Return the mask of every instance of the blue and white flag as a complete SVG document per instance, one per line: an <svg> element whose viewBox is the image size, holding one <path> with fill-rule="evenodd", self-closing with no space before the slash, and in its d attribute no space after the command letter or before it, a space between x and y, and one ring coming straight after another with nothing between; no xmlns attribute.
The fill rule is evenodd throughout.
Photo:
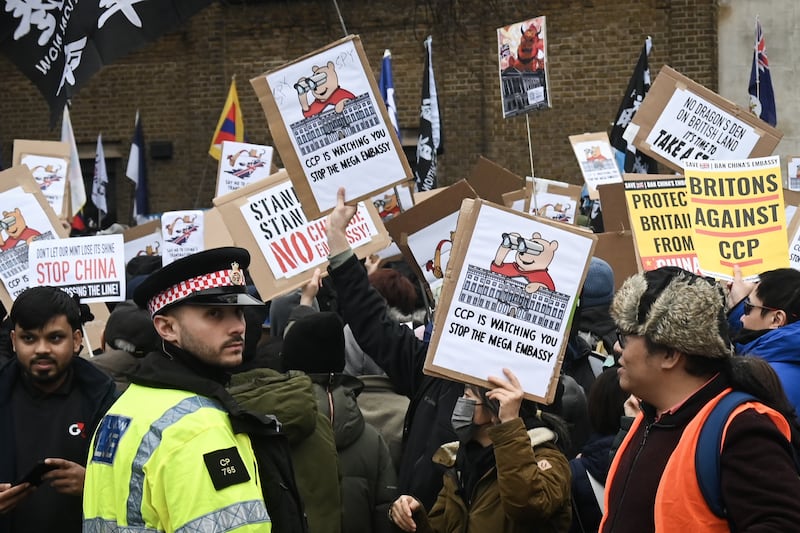
<svg viewBox="0 0 800 533"><path fill-rule="evenodd" d="M400 131L396 105L392 71L392 60L390 50L386 48L383 58L379 83L380 91L388 112L390 121L396 132L399 140L400 138Z"/></svg>
<svg viewBox="0 0 800 533"><path fill-rule="evenodd" d="M143 130L138 110L135 122L135 130L131 146L126 172L126 176L135 183L135 196L133 214L134 218L138 221L139 217L149 214L145 144Z"/></svg>
<svg viewBox="0 0 800 533"><path fill-rule="evenodd" d="M760 22L757 17L756 22L756 30L754 51L748 91L750 96L750 111L774 127L777 123L776 105L764 36Z"/></svg>
<svg viewBox="0 0 800 533"><path fill-rule="evenodd" d="M99 134L97 142L92 191L91 195L92 201L98 210L99 218L107 215L108 211L106 189L108 182L108 178L104 152L102 141L102 134ZM100 227L100 221L98 221L98 227Z"/></svg>

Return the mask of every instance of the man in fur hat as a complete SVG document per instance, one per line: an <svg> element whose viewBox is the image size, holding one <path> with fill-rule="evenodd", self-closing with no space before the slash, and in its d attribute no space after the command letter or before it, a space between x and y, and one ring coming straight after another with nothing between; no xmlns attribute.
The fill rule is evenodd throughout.
<svg viewBox="0 0 800 533"><path fill-rule="evenodd" d="M675 267L666 267L630 277L616 294L610 311L620 331L615 350L621 352L619 375L621 388L641 399L641 409L614 459L606 486L605 514L599 530L604 533L706 531L799 531L800 508L797 504L800 482L793 460L792 445L797 442L796 419L786 409L787 402L781 390L769 390L749 372L746 358L734 358L725 315L725 294L715 282ZM727 416L722 442L695 463L701 431L714 409L732 390L746 392L756 397L737 405ZM714 513L708 493L701 490L698 475L709 462L719 462L719 475L712 480L721 496L722 509Z"/></svg>

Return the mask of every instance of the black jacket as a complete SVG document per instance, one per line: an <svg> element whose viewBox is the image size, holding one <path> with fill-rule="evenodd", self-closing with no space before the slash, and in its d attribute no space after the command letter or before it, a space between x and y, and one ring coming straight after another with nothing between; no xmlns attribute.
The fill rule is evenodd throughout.
<svg viewBox="0 0 800 533"><path fill-rule="evenodd" d="M353 254L343 264L329 270L338 298L339 310L344 320L350 327L357 342L384 370L398 392L408 397L410 401L404 428L404 447L399 467L398 494L412 494L430 509L443 485L443 469L432 462L432 457L442 444L458 440L449 421L457 398L463 394L463 384L424 375L423 370L428 344L419 340L409 328L389 318L385 301L370 284L365 269Z"/></svg>
<svg viewBox="0 0 800 533"><path fill-rule="evenodd" d="M87 411L93 413L89 425L85 430L87 435L92 435L100 420L115 400L117 395L114 382L109 376L81 357L76 356L72 363L74 386L80 393ZM16 457L14 425L11 403L12 392L15 384L19 378L21 369L15 356L0 367L0 482L11 482L16 479L20 473L16 472ZM8 532L9 526L5 516L0 515L0 533ZM86 440L87 456L90 439Z"/></svg>

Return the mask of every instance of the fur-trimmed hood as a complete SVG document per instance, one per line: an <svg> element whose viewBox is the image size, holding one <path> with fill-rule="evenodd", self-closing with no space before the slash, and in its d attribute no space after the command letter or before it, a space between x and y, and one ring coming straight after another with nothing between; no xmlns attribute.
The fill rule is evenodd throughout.
<svg viewBox="0 0 800 533"><path fill-rule="evenodd" d="M637 274L627 279L616 294L610 312L618 327L623 333L646 336L654 343L661 344L687 354L716 358L727 358L733 355L725 312L725 297L722 287L686 271L662 268L643 274ZM659 285L663 286L659 293Z"/></svg>

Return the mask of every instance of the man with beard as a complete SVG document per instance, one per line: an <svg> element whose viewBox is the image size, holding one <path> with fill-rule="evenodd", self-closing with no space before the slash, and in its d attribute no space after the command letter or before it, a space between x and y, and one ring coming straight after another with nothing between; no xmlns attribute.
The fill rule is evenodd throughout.
<svg viewBox="0 0 800 533"><path fill-rule="evenodd" d="M302 515L292 475L287 442L274 416L246 413L225 390L230 371L241 364L245 343L244 307L265 305L246 292L245 273L251 255L243 248L228 247L208 250L179 259L150 274L134 291L134 301L149 312L161 341L161 349L147 354L131 374L131 384L102 420L90 448L84 495L84 532L141 531L216 531L237 532L302 531Z"/></svg>
<svg viewBox="0 0 800 533"><path fill-rule="evenodd" d="M743 282L740 269L737 265L734 269L734 280L730 285L729 303L731 307L728 318L731 330L735 332L734 339L736 354L757 356L767 361L777 374L790 401L796 410L800 410L800 345L797 341L800 330L800 272L791 268L776 269L760 274L758 283Z"/></svg>
<svg viewBox="0 0 800 533"><path fill-rule="evenodd" d="M70 295L54 287L40 286L28 289L18 296L11 309L10 316L13 326L10 335L15 357L0 368L0 531L5 533L45 531L81 532L81 505L87 453L91 436L100 419L114 400L115 388L112 379L78 355L83 346L81 307ZM41 476L41 484L36 480L21 482L26 474L42 461L44 465L39 471L49 470Z"/></svg>

